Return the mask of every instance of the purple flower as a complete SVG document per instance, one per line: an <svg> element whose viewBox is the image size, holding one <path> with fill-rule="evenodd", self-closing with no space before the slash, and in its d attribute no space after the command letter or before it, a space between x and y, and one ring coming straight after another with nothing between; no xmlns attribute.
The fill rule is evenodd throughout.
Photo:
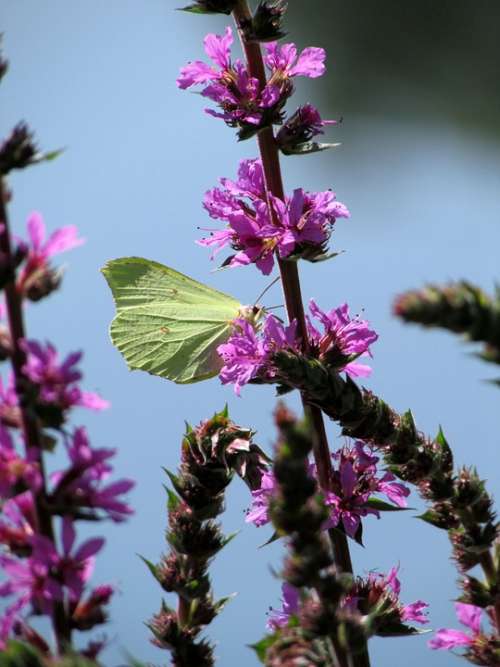
<svg viewBox="0 0 500 667"><path fill-rule="evenodd" d="M363 517L370 515L380 516L379 511L369 505L369 500L376 494L383 494L398 507L407 507L406 499L410 492L403 484L392 481L396 478L389 472L378 478L376 465L379 460L363 442L357 440L352 447L345 446L332 455L334 464L333 469L332 490L325 494L325 503L329 510L329 517L322 528L327 529L341 525L348 536L355 538ZM269 522L268 507L277 485L273 473L270 469L262 476L260 488L252 491L252 504L245 519L259 527ZM317 479L316 467L313 463L308 470L312 478Z"/></svg>
<svg viewBox="0 0 500 667"><path fill-rule="evenodd" d="M269 522L268 508L270 499L274 493L276 486L276 481L272 470L268 470L263 473L261 480L261 487L251 492L252 498L252 504L247 513L245 521L259 527Z"/></svg>
<svg viewBox="0 0 500 667"><path fill-rule="evenodd" d="M26 457L19 456L15 450L14 443L7 429L0 422L0 498L4 500L28 489L36 491L40 488L42 481L40 471L37 462L37 453L30 451Z"/></svg>
<svg viewBox="0 0 500 667"><path fill-rule="evenodd" d="M332 485L332 490L325 495L325 503L330 509L330 515L326 528L334 527L341 524L348 536L354 538L359 530L362 518L371 514L379 518L381 513L369 505L370 498L377 493L381 493L385 495L399 507L407 507L406 498L410 493L409 489L402 484L392 481L396 478L390 473L385 473L383 477L378 478L376 465L379 459L360 441L356 441L352 447L345 446L333 455L335 464Z"/></svg>
<svg viewBox="0 0 500 667"><path fill-rule="evenodd" d="M315 47L309 47L305 49L298 55L296 45L291 43L281 45L277 42L273 42L268 44L264 45L266 52L265 63L271 72L271 80L279 76L285 78L297 76L304 76L310 78L316 78L322 75L325 71L325 65L326 53L324 49Z"/></svg>
<svg viewBox="0 0 500 667"><path fill-rule="evenodd" d="M472 632L469 634L459 630L442 628L437 631L434 638L428 642L429 647L433 649L443 649L448 650L458 647L469 647L473 645L477 639L482 634L481 627L481 623L482 609L473 605L457 602L455 606L457 617L461 624L467 627Z"/></svg>
<svg viewBox="0 0 500 667"><path fill-rule="evenodd" d="M243 385L258 377L261 381L270 381L274 376L276 371L271 362L272 356L279 350L287 348L297 349L296 326L295 321L285 328L274 316L269 315L261 328L256 329L255 325L248 320L240 318L233 321L233 332L227 342L217 347L217 351L223 361L223 366L219 374L222 384L234 384L235 393L239 396Z"/></svg>
<svg viewBox="0 0 500 667"><path fill-rule="evenodd" d="M344 304L327 312L320 309L312 298L309 307L312 316L321 322L324 330L321 334L307 317L307 322L309 339L315 355L329 364L336 366L339 370L344 371L352 377L366 377L371 374L371 367L353 361L361 356L371 356L369 346L378 339L378 335L369 327L369 323L365 320L350 317L348 305Z"/></svg>
<svg viewBox="0 0 500 667"><path fill-rule="evenodd" d="M46 235L46 228L42 216L39 212L32 212L28 218L27 227L29 241L27 258L18 278L17 284L18 290L22 293L27 291L31 283L47 271L49 267L49 260L56 255L74 248L84 243L84 239L78 237L78 232L76 226L70 225L61 228L53 232L47 240Z"/></svg>
<svg viewBox="0 0 500 667"><path fill-rule="evenodd" d="M286 582L282 586L282 610L276 610L271 608L266 626L267 629L272 632L287 625L291 616L296 615L299 609L300 593L299 589L298 589Z"/></svg>
<svg viewBox="0 0 500 667"><path fill-rule="evenodd" d="M293 153L294 149L302 145L310 142L315 137L324 133L323 128L329 125L335 125L339 122L335 120L323 120L318 110L312 104L307 104L298 108L296 112L288 118L278 132L276 138L278 144L285 153Z"/></svg>
<svg viewBox="0 0 500 667"><path fill-rule="evenodd" d="M109 403L93 392L85 392L78 387L77 383L83 375L76 367L82 356L81 352L73 353L67 356L65 360L60 363L58 354L54 346L47 342L45 346L37 342L24 340L22 346L27 356L23 371L26 375L39 389L38 401L43 404L56 407L63 411L67 410L74 406L84 407L95 410L101 410L109 407Z"/></svg>
<svg viewBox="0 0 500 667"><path fill-rule="evenodd" d="M377 610L381 614L378 619L379 628L378 633L382 635L393 633L397 624L403 625L410 621L422 624L428 623L426 610L429 605L421 600L408 605L403 605L399 599L401 586L398 577L398 567L393 567L387 575L372 572L365 578L356 578L353 587L344 600L343 606L351 612L358 612L364 615Z"/></svg>
<svg viewBox="0 0 500 667"><path fill-rule="evenodd" d="M315 193L306 193L301 189L295 189L292 198L287 198L285 202L272 196L272 202L279 224L283 231L278 246L280 257L287 257L291 255L302 255L306 258L312 258L324 252L326 243L330 236L332 227L338 217L348 218L350 214L346 207L342 203L335 201L335 194L330 191Z"/></svg>
<svg viewBox="0 0 500 667"><path fill-rule="evenodd" d="M0 639L6 639L17 617L30 602L35 611L51 615L54 601L63 600L68 596L70 602L77 602L83 593L84 587L92 572L95 554L102 548L105 539L99 538L89 539L74 551L76 536L72 520L66 517L62 521L61 541L63 554L59 554L53 542L39 534L34 534L31 539L32 552L30 556L21 560L6 554L0 555L0 564L8 579L0 587L0 597L16 596L15 601L6 611L0 622L1 632Z"/></svg>
<svg viewBox="0 0 500 667"><path fill-rule="evenodd" d="M205 110L209 114L222 119L231 126L251 126L258 127L264 124L267 115L271 122L279 120L279 110L286 98L280 88L273 84L266 84L262 89L258 79L250 76L244 63L240 60L231 61L231 47L234 39L231 28L227 27L223 36L212 34L206 36L204 42L205 52L214 64L209 65L201 61L190 62L182 68L176 84L182 89L187 89L193 86L203 86L202 95L214 101L223 110L219 112L209 109Z"/></svg>
<svg viewBox="0 0 500 667"><path fill-rule="evenodd" d="M224 261L225 266L241 266L253 263L267 276L273 268L276 252L282 259L292 255L312 259L323 253L337 217L349 217L349 212L343 204L337 201L333 192L306 193L301 189L295 190L291 198L286 197L284 201L272 196L272 215L269 214L262 163L258 160L243 160L240 164L236 183L226 178L221 179L222 188L215 188L207 192L204 199L204 207L212 218L225 222L228 226L222 230L210 230L210 235L198 241L200 245L213 248L211 259L223 248L230 247L236 252Z"/></svg>
<svg viewBox="0 0 500 667"><path fill-rule="evenodd" d="M4 544L11 553L16 554L25 555L31 553L31 539L37 529L37 523L32 493L27 491L19 494L5 502L2 508L2 517L0 520L0 544Z"/></svg>
<svg viewBox="0 0 500 667"><path fill-rule="evenodd" d="M90 445L85 429L81 427L76 429L71 440L67 445L68 454L71 464L67 470L63 470L53 473L51 480L55 485L53 496L55 501L66 513L79 515L81 509L87 509L92 511L99 510L106 516L116 522L121 522L134 512L124 501L122 496L130 491L135 483L130 479L122 479L108 484L104 483L110 476L112 468L108 461L115 455L116 449L93 449ZM90 516L96 518L95 512Z"/></svg>

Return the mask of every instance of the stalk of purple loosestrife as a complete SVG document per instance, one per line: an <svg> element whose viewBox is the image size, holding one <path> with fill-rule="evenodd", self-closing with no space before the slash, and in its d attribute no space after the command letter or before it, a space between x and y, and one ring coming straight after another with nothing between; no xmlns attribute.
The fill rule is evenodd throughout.
<svg viewBox="0 0 500 667"><path fill-rule="evenodd" d="M232 240L234 248L241 251L228 262L233 266L254 262L263 273L269 273L276 257L280 273L287 314L302 352L307 353L311 347L302 298L297 259L319 257L324 251L328 236L303 233L307 225L308 202L301 190L296 190L289 205L284 191L279 158L280 142L296 147L305 146L330 121L322 121L317 111L309 105L290 117L278 139L274 136L273 123L282 123L284 104L293 92L293 77L299 75L315 78L324 72L325 50L313 47L304 50L295 63L296 53L294 45L285 45L282 50L275 40L282 36L281 23L287 5L282 2L262 2L253 16L246 0L238 0L228 3L218 3L217 7L202 2L187 8L192 11L232 13L237 27L247 64L237 61L233 67L230 60L231 30L227 28L223 37L207 36L204 48L221 71L199 62L191 63L181 71L177 84L182 88L208 83L202 94L218 103L223 112L207 111L239 129L239 138L244 139L256 135L260 153L260 161L263 177L262 190L264 210L257 208L256 215L268 217L267 231L248 228L248 223L232 219L233 239L225 232L217 233L205 241L205 245L215 245L216 251ZM326 433L321 410L303 401L304 411L308 415L313 434L313 451L320 486L326 495L330 491L334 477ZM333 529L330 534L337 567L342 571L352 574L352 565L346 534ZM267 52L266 63L274 70L268 81L259 41L273 41ZM207 207L212 217L223 217L224 201L214 200ZM279 238L276 233L285 217L290 228L295 226L295 233ZM354 658L357 665L369 665L368 653L363 652ZM336 210L336 217L348 217L348 211L341 205ZM329 224L336 221L331 210ZM323 223L323 232L328 225Z"/></svg>
<svg viewBox="0 0 500 667"><path fill-rule="evenodd" d="M109 405L99 395L80 389L81 373L78 368L82 353L73 353L61 360L54 346L28 338L25 319L25 306L43 299L59 288L62 273L52 266L53 256L84 243L73 226L62 227L46 238L45 224L40 213L32 213L27 221L28 241L21 241L12 233L6 206L11 197L6 178L13 169L22 169L55 156L38 152L28 127L21 122L0 145L0 285L6 298L0 309L7 321L1 328L1 357L10 361L12 372L0 381L0 499L2 510L0 521L0 564L3 576L0 586L0 598L5 598L8 605L0 618L0 647L8 660L11 653L16 664L37 664L70 654L94 661L106 643L104 639L92 640L84 648L76 648L73 637L75 631L88 631L107 622L106 608L113 594L113 585L103 585L87 589L97 555L106 541L100 537L89 539L77 546L76 521L124 520L132 512L122 496L134 485L128 478L108 483L114 450L93 448L83 427L68 429L68 417L75 406L101 411ZM50 620L56 645L55 650L32 624L31 617L46 616ZM68 461L62 469L48 472L47 455L57 447L65 451ZM0 59L0 75L5 73L8 64Z"/></svg>

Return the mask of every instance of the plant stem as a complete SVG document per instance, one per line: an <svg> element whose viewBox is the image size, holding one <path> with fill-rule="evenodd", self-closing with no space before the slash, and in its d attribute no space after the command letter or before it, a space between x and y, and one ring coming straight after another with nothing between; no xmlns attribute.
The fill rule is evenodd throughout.
<svg viewBox="0 0 500 667"><path fill-rule="evenodd" d="M288 318L297 320L297 330L307 352L308 341L298 268L296 261L288 261L278 258L278 261ZM325 492L331 488L332 468L330 454L321 409L308 405L303 400L304 410L309 417L314 431L314 456L317 466L320 485ZM258 133L258 143L268 192L284 201L285 197L278 152L272 128L268 127ZM247 61L250 75L258 79L262 88L267 83L263 60L259 44L255 42L245 42L243 27L251 16L246 0L240 0L233 11ZM334 547L337 566L344 571L352 572L352 568L346 538L339 531L335 531ZM270 213L274 217L273 207L269 206Z"/></svg>
<svg viewBox="0 0 500 667"><path fill-rule="evenodd" d="M308 350L308 338L297 262L284 260L278 257L278 262L287 313L289 321L296 320L298 333L302 341L304 351ZM321 410L315 406L308 405L302 396L304 412L309 418L313 428L314 442L313 452L321 488L325 491L330 491L333 472L328 442ZM265 180L267 193L275 196L284 201L285 197L278 150L272 126L260 131L257 136ZM250 76L255 77L259 82L262 90L265 86L267 79L259 43L246 41L244 27L252 19L247 0L238 0L233 12L234 18L245 55ZM346 536L338 530L331 530L329 533L333 548L335 562L339 570L352 574L353 570ZM367 650L360 655L354 657L354 667L369 667L369 659ZM268 200L270 215L275 217L273 208Z"/></svg>
<svg viewBox="0 0 500 667"><path fill-rule="evenodd" d="M34 495L35 514L39 531L52 542L55 543L52 517L47 505L47 488L42 446L42 440L38 420L29 407L24 403L22 398L26 384L26 379L22 370L26 360L26 355L20 344L25 337L25 330L22 307L22 298L16 289L14 262L9 222L6 207L7 191L3 180L0 176L0 250L6 269L12 271L12 275L4 287L5 298L12 350L11 361L15 382L16 392L19 398L19 407L26 454L36 452L39 469L42 481L41 489ZM62 601L54 603L53 626L59 653L63 653L71 643L71 630Z"/></svg>

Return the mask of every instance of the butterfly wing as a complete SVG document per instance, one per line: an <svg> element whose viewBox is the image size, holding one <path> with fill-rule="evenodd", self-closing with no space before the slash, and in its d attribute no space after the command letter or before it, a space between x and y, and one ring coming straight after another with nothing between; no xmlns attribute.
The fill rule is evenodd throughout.
<svg viewBox="0 0 500 667"><path fill-rule="evenodd" d="M114 260L107 263L102 271L112 291L117 311L110 328L112 341L124 357L130 369L140 369L180 383L196 382L217 375L222 363L216 351L217 346L227 340L230 332L230 321L237 317L241 306L237 300L223 293L213 289L161 264L140 258L131 257Z"/></svg>

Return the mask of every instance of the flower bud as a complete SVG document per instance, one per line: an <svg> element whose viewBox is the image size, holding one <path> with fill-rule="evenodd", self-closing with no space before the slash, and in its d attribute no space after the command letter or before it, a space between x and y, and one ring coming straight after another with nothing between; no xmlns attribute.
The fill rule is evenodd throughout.
<svg viewBox="0 0 500 667"><path fill-rule="evenodd" d="M237 4L237 0L197 0L194 4L181 8L184 11L200 14L214 14L219 13L229 15Z"/></svg>
<svg viewBox="0 0 500 667"><path fill-rule="evenodd" d="M287 10L288 3L284 0L261 0L254 14L251 22L245 28L245 37L247 41L253 41L266 42L275 41L283 38L286 34L282 27L284 16Z"/></svg>
<svg viewBox="0 0 500 667"><path fill-rule="evenodd" d="M9 136L4 141L0 147L0 175L6 175L14 169L21 169L30 165L37 154L37 149L33 140L33 136L26 123L20 122L14 128Z"/></svg>

